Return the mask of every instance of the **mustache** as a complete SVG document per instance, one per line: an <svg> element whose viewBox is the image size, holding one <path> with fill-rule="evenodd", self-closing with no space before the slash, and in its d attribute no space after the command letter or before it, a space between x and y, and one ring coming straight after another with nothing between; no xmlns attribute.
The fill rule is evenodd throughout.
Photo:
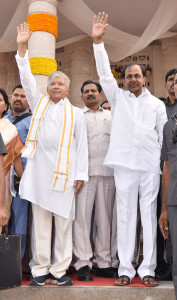
<svg viewBox="0 0 177 300"><path fill-rule="evenodd" d="M14 104L19 103L23 104L22 103L21 100L16 100L15 99Z"/></svg>
<svg viewBox="0 0 177 300"><path fill-rule="evenodd" d="M89 95L87 98L87 100L91 99L95 99L95 96L93 95Z"/></svg>

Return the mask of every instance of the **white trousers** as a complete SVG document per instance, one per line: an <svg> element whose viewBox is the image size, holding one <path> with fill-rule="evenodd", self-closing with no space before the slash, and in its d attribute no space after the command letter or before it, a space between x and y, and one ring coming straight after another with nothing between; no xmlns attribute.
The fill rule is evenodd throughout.
<svg viewBox="0 0 177 300"><path fill-rule="evenodd" d="M113 204L115 196L115 191L114 176L90 176L88 181L85 185L82 190L78 195L76 199L76 217L73 225L74 231L74 254L77 260L75 264L76 271L87 264L91 268L93 263L89 260L92 258L93 254L90 238L92 215L93 207L95 201L95 213L97 230L96 249L96 262L98 267L103 268L109 267L111 264L110 248L111 246L111 229Z"/></svg>
<svg viewBox="0 0 177 300"><path fill-rule="evenodd" d="M132 262L134 254L136 230L137 209L138 195L139 197L141 219L143 230L143 261L138 269L138 273L141 278L147 275L154 276L154 272L156 265L156 238L157 218L156 214L157 196L159 189L160 175L143 171L132 170L121 166L115 166L115 179L117 203L117 219L118 241L118 251L120 263L118 271L119 276L126 275L131 279L135 276L135 270L133 267Z"/></svg>
<svg viewBox="0 0 177 300"><path fill-rule="evenodd" d="M50 272L55 278L59 278L65 274L67 269L68 269L72 259L72 208L68 219L62 217L44 209L39 206L35 204L32 204L33 220L33 249L32 274L34 278L39 276L46 275ZM52 244L52 231L53 215L54 217L54 226L55 224L54 233L54 240ZM53 260L51 263L51 255ZM53 244L53 249L51 250L52 246Z"/></svg>

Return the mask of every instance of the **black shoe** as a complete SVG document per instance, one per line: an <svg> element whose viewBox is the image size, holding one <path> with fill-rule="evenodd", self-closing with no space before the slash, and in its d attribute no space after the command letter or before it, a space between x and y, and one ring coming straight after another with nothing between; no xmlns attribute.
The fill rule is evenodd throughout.
<svg viewBox="0 0 177 300"><path fill-rule="evenodd" d="M160 261L157 265L156 270L155 268L155 272L156 276L159 276L167 272L169 268L169 265L164 261Z"/></svg>
<svg viewBox="0 0 177 300"><path fill-rule="evenodd" d="M33 278L30 283L30 286L44 286L46 282L50 277L50 274L46 274L48 275L44 275Z"/></svg>
<svg viewBox="0 0 177 300"><path fill-rule="evenodd" d="M116 272L116 275L114 271L111 267L103 268L101 268L97 267L96 272L96 277L100 277L111 278L116 278L118 276Z"/></svg>
<svg viewBox="0 0 177 300"><path fill-rule="evenodd" d="M66 269L66 275L71 275L76 273L76 269L72 266L71 265L67 271Z"/></svg>
<svg viewBox="0 0 177 300"><path fill-rule="evenodd" d="M111 268L114 274L114 278L118 278L118 268L113 267Z"/></svg>
<svg viewBox="0 0 177 300"><path fill-rule="evenodd" d="M82 267L81 268L77 270L78 277L78 281L91 281L93 280L92 277L90 270L87 264L86 266Z"/></svg>
<svg viewBox="0 0 177 300"><path fill-rule="evenodd" d="M90 270L91 274L94 274L95 276L97 266L96 263L93 263L92 265L92 269Z"/></svg>
<svg viewBox="0 0 177 300"><path fill-rule="evenodd" d="M171 281L172 279L172 265L169 265L168 270L162 274L157 274L156 272L156 279L160 280L161 281Z"/></svg>

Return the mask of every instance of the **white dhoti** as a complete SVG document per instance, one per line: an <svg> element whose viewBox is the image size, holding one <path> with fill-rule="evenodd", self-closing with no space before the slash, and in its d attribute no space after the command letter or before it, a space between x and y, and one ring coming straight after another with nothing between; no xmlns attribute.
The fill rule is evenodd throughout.
<svg viewBox="0 0 177 300"><path fill-rule="evenodd" d="M154 272L156 265L156 229L157 225L156 208L156 200L159 189L160 176L157 174L143 171L133 170L119 166L115 166L115 179L117 203L117 219L118 241L118 250L120 263L118 271L119 276L126 275L131 279L135 276L135 270L133 267L132 262L134 254L136 231L137 205L139 195L141 218L143 229L143 261L138 269L138 273L141 278L147 275L154 276Z"/></svg>
<svg viewBox="0 0 177 300"><path fill-rule="evenodd" d="M33 251L32 274L34 278L39 276L46 275L50 272L55 278L59 278L65 274L71 262L72 256L72 209L68 219L62 217L58 215L46 210L35 204L32 204L33 220ZM52 233L53 215L55 224L54 237L53 248L51 244L52 238ZM54 256L52 264L51 260L52 252ZM52 247L53 251L51 252Z"/></svg>

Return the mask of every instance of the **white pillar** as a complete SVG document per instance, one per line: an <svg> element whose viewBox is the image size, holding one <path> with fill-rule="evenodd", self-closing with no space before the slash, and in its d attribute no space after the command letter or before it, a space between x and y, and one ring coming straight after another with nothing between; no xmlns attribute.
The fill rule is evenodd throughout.
<svg viewBox="0 0 177 300"><path fill-rule="evenodd" d="M72 104L79 107L83 107L83 104L81 100L81 93L80 89L84 81L93 79L92 78L92 47L90 39L85 39L84 41L77 43L74 44L72 48L71 59L71 91L70 91Z"/></svg>
<svg viewBox="0 0 177 300"><path fill-rule="evenodd" d="M153 51L153 61L152 65L153 69L153 81L154 91L153 95L157 97L165 97L165 90L164 86L165 84L164 75L164 71L163 69L164 67L162 63L162 50L161 45L155 45L152 47Z"/></svg>
<svg viewBox="0 0 177 300"><path fill-rule="evenodd" d="M161 41L162 55L162 64L163 68L164 86L165 84L165 76L167 72L171 69L176 69L177 67L177 38L175 35L174 37L162 39ZM167 93L165 89L165 94L167 98L168 94Z"/></svg>
<svg viewBox="0 0 177 300"><path fill-rule="evenodd" d="M54 59L55 59L55 47L56 39L54 35L48 32L44 31L34 31L28 43L29 57L48 57ZM34 14L37 13L45 13L53 15L57 18L57 0L28 0L28 4L29 6L28 11L28 15ZM37 83L37 85L41 92L45 95L47 94L47 76L43 75L34 75Z"/></svg>

